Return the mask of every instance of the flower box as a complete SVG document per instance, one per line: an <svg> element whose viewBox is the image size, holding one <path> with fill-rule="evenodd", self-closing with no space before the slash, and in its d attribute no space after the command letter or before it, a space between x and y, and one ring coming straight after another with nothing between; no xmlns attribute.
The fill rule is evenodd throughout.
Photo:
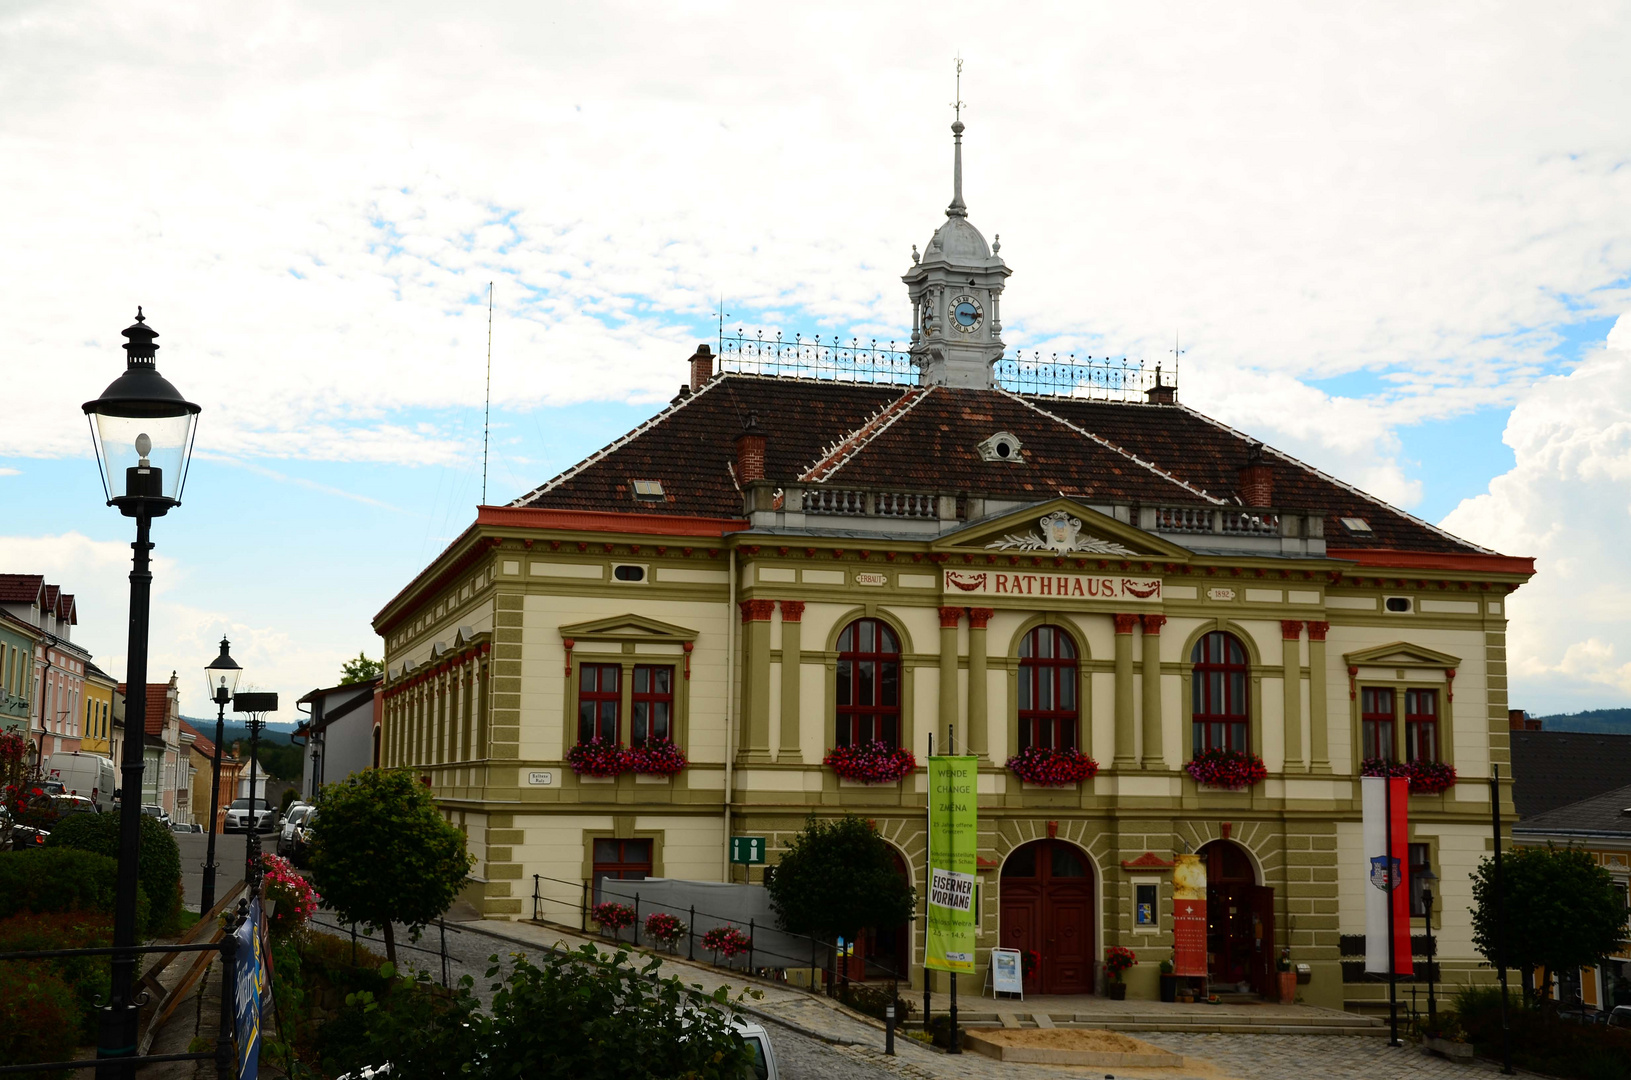
<svg viewBox="0 0 1631 1080"><path fill-rule="evenodd" d="M1095 760L1074 748L1059 749L1033 746L1029 747L1010 757L1006 763L1006 768L1025 783L1042 787L1062 787L1076 785L1095 776L1099 767Z"/></svg>
<svg viewBox="0 0 1631 1080"><path fill-rule="evenodd" d="M624 752L625 769L641 775L668 777L678 774L688 763L687 758L671 740L665 739L648 740L643 746L630 748Z"/></svg>
<svg viewBox="0 0 1631 1080"><path fill-rule="evenodd" d="M1232 790L1242 790L1261 782L1267 775L1266 767L1257 755L1240 751L1212 749L1196 755L1185 767L1186 772L1201 786Z"/></svg>
<svg viewBox="0 0 1631 1080"><path fill-rule="evenodd" d="M580 742L569 749L566 756L566 763L581 777L612 778L628 770L625 748L619 743L607 743L597 737L586 743Z"/></svg>
<svg viewBox="0 0 1631 1080"><path fill-rule="evenodd" d="M1474 1047L1471 1043L1425 1035L1420 1043L1423 1049L1453 1061L1471 1063L1474 1059Z"/></svg>
<svg viewBox="0 0 1631 1080"><path fill-rule="evenodd" d="M917 764L915 757L908 749L892 747L880 740L865 744L835 747L829 750L823 760L823 764L832 770L840 779L869 784L893 783L916 770Z"/></svg>
<svg viewBox="0 0 1631 1080"><path fill-rule="evenodd" d="M1408 779L1410 794L1427 795L1443 793L1456 783L1457 775L1453 766L1440 762L1396 762L1378 758L1368 758L1361 763L1361 775L1367 777L1394 776Z"/></svg>

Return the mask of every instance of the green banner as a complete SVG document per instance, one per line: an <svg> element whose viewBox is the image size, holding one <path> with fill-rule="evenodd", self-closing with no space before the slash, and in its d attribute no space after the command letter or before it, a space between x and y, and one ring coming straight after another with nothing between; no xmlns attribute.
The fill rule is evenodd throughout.
<svg viewBox="0 0 1631 1080"><path fill-rule="evenodd" d="M939 971L974 973L976 911L974 907L976 875L977 833L976 756L934 756L929 758L929 855L930 877L927 911L926 966Z"/></svg>

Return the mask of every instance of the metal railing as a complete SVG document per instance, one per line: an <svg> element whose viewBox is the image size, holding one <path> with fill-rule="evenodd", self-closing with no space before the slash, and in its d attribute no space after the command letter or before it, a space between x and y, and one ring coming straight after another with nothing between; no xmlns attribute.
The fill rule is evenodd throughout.
<svg viewBox="0 0 1631 1080"><path fill-rule="evenodd" d="M722 334L719 339L719 371L843 382L917 385L920 371L910 353L893 342L880 343L874 339L851 338L847 342L836 336L830 339L797 335L788 340L779 332L768 336L761 331L750 334L740 329L734 334Z"/></svg>
<svg viewBox="0 0 1631 1080"><path fill-rule="evenodd" d="M1161 376L1161 365L1148 369L1142 361L1122 358L1048 354L1022 351L996 361L993 372L996 384L1018 394L1103 400L1137 400L1153 387ZM1176 370L1162 380L1164 385L1176 387Z"/></svg>
<svg viewBox="0 0 1631 1080"><path fill-rule="evenodd" d="M839 966L836 943L771 927L778 936L807 942L810 948L808 956L796 956L758 946L755 941L758 926L755 918L749 918L745 974L753 974L760 969L809 969L814 990L814 972L823 972L828 996L837 992L837 983L854 981L849 972L853 960L846 954L844 964ZM592 917L591 882L575 882L534 874L533 921L559 921L545 919L545 905L553 904L579 915L580 932L588 936ZM695 905L678 907L642 898L639 891L634 891L632 944L639 948L642 923L642 907L648 916L660 910L671 914L685 916L687 960L695 961L698 938L697 917L728 926L739 925L738 919L696 909ZM884 960L863 955L862 981L866 981L864 964L871 963L891 982L909 981L909 977ZM577 903L545 895L541 887L543 882L565 885L581 892ZM755 965L756 958L791 962ZM620 885L637 884L632 880L617 880ZM670 949L677 955L679 946L676 942Z"/></svg>

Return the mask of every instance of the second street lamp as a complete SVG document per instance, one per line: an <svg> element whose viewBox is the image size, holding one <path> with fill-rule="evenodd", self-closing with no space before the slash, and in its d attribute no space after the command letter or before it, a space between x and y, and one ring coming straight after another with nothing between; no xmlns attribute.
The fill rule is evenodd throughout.
<svg viewBox="0 0 1631 1080"><path fill-rule="evenodd" d="M207 855L203 870L200 912L206 914L213 908L215 900L215 880L218 867L215 850L219 808L219 795L225 708L231 701L243 670L230 656L228 639L223 636L219 656L205 667L210 699L218 705L218 713L212 769L211 803L208 827Z"/></svg>
<svg viewBox="0 0 1631 1080"><path fill-rule="evenodd" d="M135 947L142 787L151 584L151 522L180 504L200 407L187 401L155 368L157 333L147 326L139 307L135 324L123 330L128 369L95 400L85 403L107 503L137 521L128 615L126 729L121 764L119 842L113 932L114 949ZM136 1053L139 1004L135 986L136 952L114 952L109 996L100 1021L97 1056L108 1061L98 1067L99 1080L134 1077L135 1066L126 1060Z"/></svg>

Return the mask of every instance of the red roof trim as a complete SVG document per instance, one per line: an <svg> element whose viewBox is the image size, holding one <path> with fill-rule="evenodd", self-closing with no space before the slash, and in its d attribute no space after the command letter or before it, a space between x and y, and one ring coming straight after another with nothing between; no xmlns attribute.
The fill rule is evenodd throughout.
<svg viewBox="0 0 1631 1080"><path fill-rule="evenodd" d="M1481 573L1506 573L1532 576L1535 572L1534 558L1493 554L1412 552L1384 549L1351 549L1327 548L1327 557L1334 559L1352 561L1365 566L1410 568Z"/></svg>
<svg viewBox="0 0 1631 1080"><path fill-rule="evenodd" d="M682 516L677 515L491 506L480 506L478 510L477 525L582 531L718 537L728 532L745 530L750 523L744 519Z"/></svg>

